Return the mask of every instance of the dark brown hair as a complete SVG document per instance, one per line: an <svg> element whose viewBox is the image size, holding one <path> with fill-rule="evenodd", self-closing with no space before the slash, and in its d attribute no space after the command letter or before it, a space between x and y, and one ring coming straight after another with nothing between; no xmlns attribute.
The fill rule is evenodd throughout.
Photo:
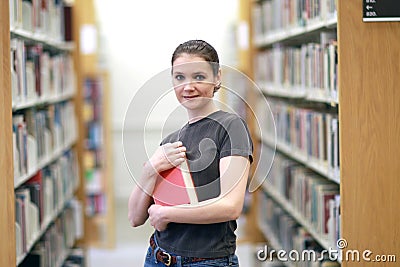
<svg viewBox="0 0 400 267"><path fill-rule="evenodd" d="M174 62L180 55L185 53L190 55L194 55L202 58L206 61L209 62L213 70L213 74L217 76L219 69L219 59L218 54L214 48L210 44L205 41L201 40L189 40L179 45L175 50L172 56L171 63L172 66Z"/></svg>

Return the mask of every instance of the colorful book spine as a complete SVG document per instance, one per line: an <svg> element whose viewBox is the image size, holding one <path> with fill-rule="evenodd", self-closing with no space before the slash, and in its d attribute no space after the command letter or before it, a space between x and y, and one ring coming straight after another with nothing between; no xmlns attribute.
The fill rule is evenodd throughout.
<svg viewBox="0 0 400 267"><path fill-rule="evenodd" d="M50 223L57 217L59 213L63 211L66 205L71 198L78 187L79 180L78 167L76 155L72 150L66 152L59 158L51 164L40 170L21 186L17 188L15 192L16 200L16 213L17 245L18 257L24 256L37 241L40 237L41 233L45 232Z"/></svg>
<svg viewBox="0 0 400 267"><path fill-rule="evenodd" d="M77 215L82 216L76 213L76 207L73 205L67 205L66 207L59 215L35 244L29 252L20 263L18 266L27 267L58 266L65 266L65 262L80 264L74 266L84 266L82 250L78 248L74 248L75 242L77 239L77 232L80 226L76 224ZM72 200L71 203L72 203L77 200Z"/></svg>
<svg viewBox="0 0 400 267"><path fill-rule="evenodd" d="M278 194L288 207L296 212L306 222L308 226L312 227L321 238L328 241L333 246L339 238L340 228L339 219L339 210L340 198L339 185L316 173L295 161L290 159L279 153L275 155L274 163L266 181L266 187Z"/></svg>
<svg viewBox="0 0 400 267"><path fill-rule="evenodd" d="M257 53L255 59L255 80L261 87L261 89L271 94L281 94L285 93L288 97L294 96L298 97L319 98L336 101L338 96L337 73L337 40L336 35L331 32L322 32L320 35L320 43L315 42L304 44L300 46L292 46L274 45L271 49L267 49Z"/></svg>
<svg viewBox="0 0 400 267"><path fill-rule="evenodd" d="M37 101L49 101L59 96L71 94L75 93L75 79L72 55L68 53L54 53L54 49L50 49L46 45L40 44L31 44L22 39L13 37L10 42L11 52L10 50L11 62L11 79L13 103L16 106Z"/></svg>
<svg viewBox="0 0 400 267"><path fill-rule="evenodd" d="M266 192L260 192L260 197L259 214L262 216L259 219L260 228L270 241L269 246L269 251L267 251L267 256L273 250L277 251L282 250L286 252L284 256L287 260L282 263L285 266L306 266L304 267L325 266L329 263L329 266L341 266L334 258L335 254L329 259L327 249L322 246L307 229L300 224L271 197ZM267 260L274 260L267 257ZM336 249L333 246L332 250Z"/></svg>
<svg viewBox="0 0 400 267"><path fill-rule="evenodd" d="M326 20L336 16L337 11L337 5L336 7L337 0L271 0L267 1L257 1L252 9L254 33L258 36L271 34L272 36L275 32L289 30L311 25L317 22Z"/></svg>

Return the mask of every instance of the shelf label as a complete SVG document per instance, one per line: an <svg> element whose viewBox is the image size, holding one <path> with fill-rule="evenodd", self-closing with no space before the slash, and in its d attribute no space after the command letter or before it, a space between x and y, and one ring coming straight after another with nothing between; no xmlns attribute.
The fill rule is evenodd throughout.
<svg viewBox="0 0 400 267"><path fill-rule="evenodd" d="M363 22L380 21L400 21L400 0L363 0Z"/></svg>

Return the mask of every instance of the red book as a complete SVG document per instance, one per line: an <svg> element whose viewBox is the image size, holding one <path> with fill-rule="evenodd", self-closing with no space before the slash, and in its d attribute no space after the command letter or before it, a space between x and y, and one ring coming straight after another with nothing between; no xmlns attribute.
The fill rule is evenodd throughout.
<svg viewBox="0 0 400 267"><path fill-rule="evenodd" d="M157 180L153 194L153 198L156 204L167 206L172 206L184 204L194 204L198 203L198 200L194 185L193 180L188 167L187 160L179 166L175 167L168 170L161 172Z"/></svg>

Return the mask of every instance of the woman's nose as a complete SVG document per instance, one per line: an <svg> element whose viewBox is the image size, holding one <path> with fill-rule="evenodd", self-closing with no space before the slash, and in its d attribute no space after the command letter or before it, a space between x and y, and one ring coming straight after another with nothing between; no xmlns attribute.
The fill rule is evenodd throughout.
<svg viewBox="0 0 400 267"><path fill-rule="evenodd" d="M192 81L188 81L190 82L186 82L184 85L184 90L193 90L194 88L194 82Z"/></svg>

